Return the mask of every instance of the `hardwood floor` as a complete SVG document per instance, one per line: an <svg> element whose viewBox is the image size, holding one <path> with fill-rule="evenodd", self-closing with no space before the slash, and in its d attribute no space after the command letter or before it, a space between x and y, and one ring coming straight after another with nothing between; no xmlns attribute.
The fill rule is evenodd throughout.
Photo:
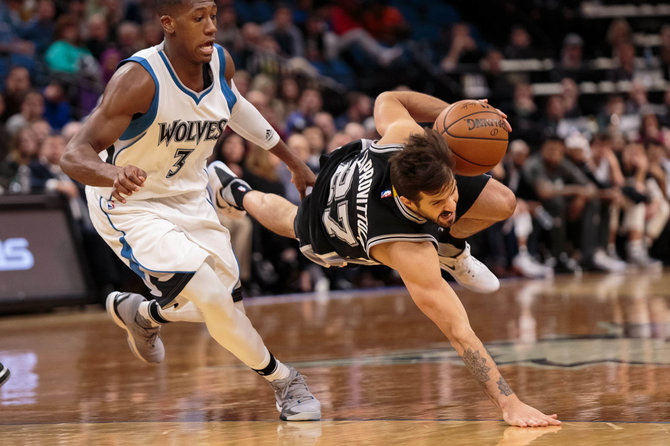
<svg viewBox="0 0 670 446"><path fill-rule="evenodd" d="M100 307L0 318L0 361L12 370L11 378L0 390L0 444L126 445L237 444L251 445L288 444L346 445L350 444L551 445L670 444L670 275L631 273L624 275L561 276L551 281L507 281L495 295L479 295L457 288L475 330L497 362L505 378L521 399L545 412L557 413L564 424L559 428L528 429L510 428L501 421L501 414L483 394L441 332L417 309L403 288L342 293L257 298L247 301L248 315L278 359L298 367L323 405L322 423L288 423L279 421L270 386L213 341L203 325L183 323L163 327L167 361L158 365L143 364L130 353L122 330L115 326Z"/></svg>

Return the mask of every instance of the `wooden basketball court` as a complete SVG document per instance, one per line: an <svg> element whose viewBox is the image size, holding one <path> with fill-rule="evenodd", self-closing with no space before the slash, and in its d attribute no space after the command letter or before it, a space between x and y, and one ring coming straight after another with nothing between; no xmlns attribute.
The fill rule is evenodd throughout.
<svg viewBox="0 0 670 446"><path fill-rule="evenodd" d="M637 273L622 275L586 275L581 278L563 276L550 281L507 281L495 295L479 295L458 289L475 330L498 363L507 381L524 401L548 413L557 412L564 425L550 428L514 428L506 425L437 328L419 312L403 288L314 295L257 298L247 301L247 312L277 358L299 367L322 404L324 421L310 423L280 422L269 385L216 344L202 325L182 323L163 327L167 361L153 366L140 363L127 348L125 333L113 324L101 307L0 318L0 360L12 370L12 378L0 389L0 444L5 445L220 445L225 444L258 445L290 444L301 445L397 444L502 445L666 445L670 444L670 275Z"/></svg>

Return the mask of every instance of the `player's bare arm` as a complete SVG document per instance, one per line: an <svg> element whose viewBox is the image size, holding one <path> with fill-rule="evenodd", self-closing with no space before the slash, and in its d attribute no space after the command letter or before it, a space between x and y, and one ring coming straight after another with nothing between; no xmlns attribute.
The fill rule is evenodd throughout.
<svg viewBox="0 0 670 446"><path fill-rule="evenodd" d="M416 122L434 122L440 113L450 104L438 98L423 93L408 91L389 91L380 94L375 101L374 112L375 124L380 135L384 136L388 130L392 125L396 124L398 120L405 120L410 119ZM510 124L508 123L506 114L494 107L495 112L501 115L504 121L506 130L510 133L512 130ZM488 99L482 99L481 102L488 103Z"/></svg>
<svg viewBox="0 0 670 446"><path fill-rule="evenodd" d="M511 425L520 426L543 426L560 424L555 415L548 416L520 401L500 373L495 363L471 327L465 309L453 290L441 277L437 253L433 245L428 242L417 243L413 242L391 242L371 247L370 255L378 261L398 271L416 305L437 325L463 360L466 366L493 402L502 410L504 420Z"/></svg>
<svg viewBox="0 0 670 446"><path fill-rule="evenodd" d="M151 77L139 64L127 63L116 72L105 89L101 103L94 110L81 129L70 141L60 163L64 172L77 181L91 186L114 187L113 198L125 203L125 197L142 187L147 174L141 169L129 165L122 167L103 162L97 154L110 147L123 133L136 113L144 113L149 109L155 90L155 86Z"/></svg>
<svg viewBox="0 0 670 446"><path fill-rule="evenodd" d="M315 175L307 165L295 155L280 138L276 144L268 150L284 162L292 173L292 181L300 193L301 199L305 197L307 187L315 184ZM226 61L226 70L225 77L229 86L233 87L232 81L235 71L234 61L228 52L224 49ZM247 140L248 138L244 133L244 129L234 121L235 113L233 112L229 126Z"/></svg>

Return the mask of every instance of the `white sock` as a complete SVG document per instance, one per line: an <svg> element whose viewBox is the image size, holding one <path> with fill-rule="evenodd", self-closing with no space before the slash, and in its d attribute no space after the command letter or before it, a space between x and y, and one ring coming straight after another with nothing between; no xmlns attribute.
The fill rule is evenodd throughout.
<svg viewBox="0 0 670 446"><path fill-rule="evenodd" d="M156 327L162 324L153 318L149 309L151 303L156 301L146 301L141 303L138 309L138 312L141 317L149 323L151 327Z"/></svg>

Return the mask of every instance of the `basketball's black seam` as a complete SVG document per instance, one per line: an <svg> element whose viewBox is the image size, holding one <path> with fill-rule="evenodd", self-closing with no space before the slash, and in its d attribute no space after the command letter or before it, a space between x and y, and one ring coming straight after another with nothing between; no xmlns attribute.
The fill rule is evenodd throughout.
<svg viewBox="0 0 670 446"><path fill-rule="evenodd" d="M468 159L460 155L452 150L453 155L463 160L464 161L477 166L484 167L493 167L498 163L492 164L482 164L471 161Z"/></svg>

